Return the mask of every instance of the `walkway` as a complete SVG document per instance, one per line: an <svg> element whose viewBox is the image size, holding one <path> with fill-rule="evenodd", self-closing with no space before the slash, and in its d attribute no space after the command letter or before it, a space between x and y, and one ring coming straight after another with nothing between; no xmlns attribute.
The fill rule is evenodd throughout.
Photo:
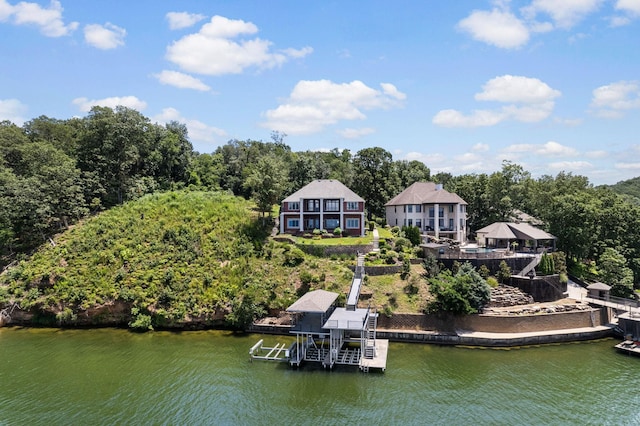
<svg viewBox="0 0 640 426"><path fill-rule="evenodd" d="M636 314L640 314L640 308L637 306L631 306L627 304L635 301L630 300L626 303L621 301L607 300L602 300L588 297L588 290L569 279L567 286L568 297L580 301L601 306L604 306Z"/></svg>
<svg viewBox="0 0 640 426"><path fill-rule="evenodd" d="M379 233L377 229L378 228L374 228L372 232L373 236L373 252L379 252Z"/></svg>

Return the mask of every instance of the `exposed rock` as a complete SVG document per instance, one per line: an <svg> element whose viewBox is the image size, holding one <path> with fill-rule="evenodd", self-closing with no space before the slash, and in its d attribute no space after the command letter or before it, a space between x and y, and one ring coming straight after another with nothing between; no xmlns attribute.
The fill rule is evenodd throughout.
<svg viewBox="0 0 640 426"><path fill-rule="evenodd" d="M491 294L491 298L487 308L516 306L533 304L534 300L532 296L515 287L504 285L500 285L500 286L492 289Z"/></svg>

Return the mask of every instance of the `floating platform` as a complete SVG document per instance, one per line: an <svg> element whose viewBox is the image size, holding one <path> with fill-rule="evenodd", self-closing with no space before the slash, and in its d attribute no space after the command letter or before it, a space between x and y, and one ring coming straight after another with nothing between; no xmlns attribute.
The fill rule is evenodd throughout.
<svg viewBox="0 0 640 426"><path fill-rule="evenodd" d="M631 340L626 340L616 345L615 344L615 348L624 353L640 356L640 342L635 341Z"/></svg>

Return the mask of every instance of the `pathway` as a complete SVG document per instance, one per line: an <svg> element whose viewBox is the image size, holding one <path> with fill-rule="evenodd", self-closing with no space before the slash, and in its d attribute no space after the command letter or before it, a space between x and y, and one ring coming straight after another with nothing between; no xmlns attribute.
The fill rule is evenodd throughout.
<svg viewBox="0 0 640 426"><path fill-rule="evenodd" d="M372 234L373 232L373 252L379 252L379 234L377 228L374 228Z"/></svg>

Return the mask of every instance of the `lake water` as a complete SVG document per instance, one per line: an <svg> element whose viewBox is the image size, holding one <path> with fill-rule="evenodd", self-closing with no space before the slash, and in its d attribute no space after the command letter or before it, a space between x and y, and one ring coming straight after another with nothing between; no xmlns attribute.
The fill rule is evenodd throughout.
<svg viewBox="0 0 640 426"><path fill-rule="evenodd" d="M350 368L339 368L331 372L310 365L295 371L280 363L249 361L248 350L259 338L264 337L267 344L288 341L286 336L239 336L218 331L137 334L122 330L106 329L86 330L22 329L0 327L0 425L27 425L162 424L173 425L212 424L288 425L385 424L555 424L640 424L640 359L615 352L613 340L501 350L390 343L387 372L366 374Z"/></svg>

